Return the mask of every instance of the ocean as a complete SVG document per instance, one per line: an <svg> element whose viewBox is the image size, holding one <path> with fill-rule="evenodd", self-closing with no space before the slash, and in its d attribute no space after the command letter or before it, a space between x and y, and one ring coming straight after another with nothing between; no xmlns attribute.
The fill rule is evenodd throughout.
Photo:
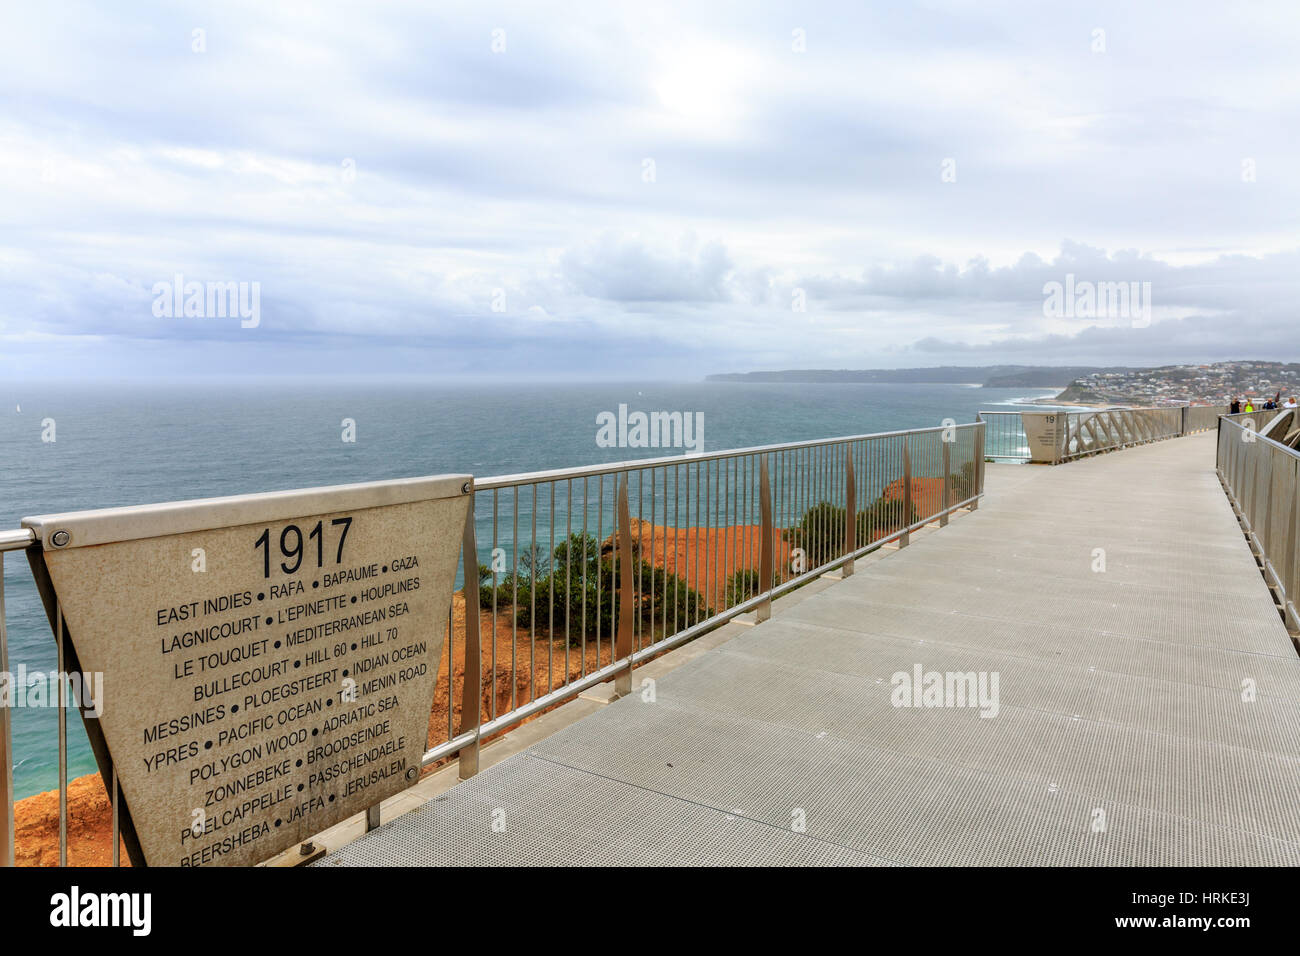
<svg viewBox="0 0 1300 956"><path fill-rule="evenodd" d="M1058 390L985 388L963 385L666 383L563 385L387 386L330 382L329 386L240 384L180 386L63 386L0 384L0 529L18 528L21 517L37 514L452 472L489 476L674 454L672 449L603 447L597 443L597 418L603 413L668 411L702 415L704 451L939 425L947 418L970 423L980 409L1007 409L1026 399L1048 397ZM20 552L6 555L4 574L11 670L48 671L55 668L55 645L23 556ZM13 714L15 792L19 798L57 786L57 712L50 708L15 708ZM88 774L96 769L79 717L69 718L69 776ZM342 441L346 419L353 423L355 442Z"/></svg>

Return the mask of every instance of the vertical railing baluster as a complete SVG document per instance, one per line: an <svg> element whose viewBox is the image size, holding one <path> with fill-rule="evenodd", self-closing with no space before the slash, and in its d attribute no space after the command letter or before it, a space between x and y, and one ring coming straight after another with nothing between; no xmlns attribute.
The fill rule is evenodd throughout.
<svg viewBox="0 0 1300 956"><path fill-rule="evenodd" d="M572 555L573 551L572 526L573 484L571 478L566 480L566 535L565 540L566 562L565 597L565 635L564 678L563 683L567 684L570 680L571 668L570 660L572 605Z"/></svg>
<svg viewBox="0 0 1300 956"><path fill-rule="evenodd" d="M673 527L674 531L673 544L673 574L678 577L689 587L688 578L681 573L682 569L679 563L679 545L684 541L680 515L680 481L683 468L675 464L672 468L673 484ZM673 587L673 634L679 629L679 594L682 589L679 585ZM665 471L665 496L667 500L667 475ZM666 609L665 607L665 627L667 626ZM665 549L665 562L667 561Z"/></svg>
<svg viewBox="0 0 1300 956"><path fill-rule="evenodd" d="M448 709L447 718L447 742L455 737L454 728L455 703L454 698L454 662L455 658L454 649L454 602L448 605L446 621L446 645L448 665L447 684ZM467 606L469 598L468 577L465 591Z"/></svg>
<svg viewBox="0 0 1300 956"><path fill-rule="evenodd" d="M602 666L602 628L603 620L602 605L603 569L598 559L597 569L595 602L596 610L595 632L596 650L596 670ZM601 554L604 541L603 536L604 474L598 475L597 545L597 556ZM614 634L610 634L611 648L611 663L614 659L613 650ZM614 553L611 549L610 565L614 563ZM612 593L609 597L611 602L616 598Z"/></svg>
<svg viewBox="0 0 1300 956"><path fill-rule="evenodd" d="M910 526L912 519L912 473L910 447L910 438L905 434L902 438L903 479L903 530L900 540L899 548L910 545Z"/></svg>
<svg viewBox="0 0 1300 956"><path fill-rule="evenodd" d="M490 701L491 705L490 712L492 720L496 718L498 712L496 687L498 671L497 650L498 604L498 583L495 569L496 555L499 545L499 490L494 488L492 503L492 552L490 556L492 584L491 668L490 684L491 688Z"/></svg>
<svg viewBox="0 0 1300 956"><path fill-rule="evenodd" d="M59 815L59 866L67 867L68 817L67 727L66 718L66 705L64 633L64 622L60 602L55 601L57 658L58 752Z"/></svg>
<svg viewBox="0 0 1300 956"><path fill-rule="evenodd" d="M654 631L655 615L654 561L655 553L657 502L655 484L655 469L650 469L650 501L651 507L650 530L650 545L648 563L651 574L649 585L649 613L648 618L649 634L642 633L638 647L655 643ZM643 561L638 560L638 573L642 575L642 594L645 588L643 565ZM644 473L638 472L639 507L643 507L640 500L641 486ZM668 580L665 567L664 572L665 586Z"/></svg>
<svg viewBox="0 0 1300 956"><path fill-rule="evenodd" d="M529 613L530 667L529 678L530 686L529 701L534 700L538 697L536 664L537 610L538 557L537 528L538 483L532 482L532 504L530 520L529 559L529 588L530 606Z"/></svg>
<svg viewBox="0 0 1300 956"><path fill-rule="evenodd" d="M619 567L618 582L618 621L616 645L613 649L613 659L626 662L626 667L617 673L615 684L615 694L620 697L630 695L632 688L633 600L634 585L632 563L631 529L628 496L629 473L624 472L618 487L617 511Z"/></svg>
<svg viewBox="0 0 1300 956"><path fill-rule="evenodd" d="M464 668L460 732L472 729L474 736L472 741L461 748L458 754L458 771L460 779L467 779L478 772L480 747L479 730L481 723L482 669L475 518L475 496L471 490L469 507L462 534L462 550L465 587L465 613ZM449 676L449 701L452 695L451 673Z"/></svg>
<svg viewBox="0 0 1300 956"><path fill-rule="evenodd" d="M548 595L547 663L548 668L547 689L548 695L554 688L554 648L555 634L554 619L555 587L557 570L554 566L556 512L555 514L556 482L552 481L549 485L550 506L549 511L549 542L547 556L547 565L549 578ZM566 600L568 590L566 586Z"/></svg>
<svg viewBox="0 0 1300 956"><path fill-rule="evenodd" d="M700 585L703 580L701 564L701 556L697 553L699 549L701 528L701 515L700 504L703 497L700 475L702 464L698 460L695 464L695 515L692 527L694 533L688 549L687 561L688 579L694 580L695 584L693 589L695 614L687 614L688 626L698 623L701 606L704 601L704 593ZM690 470L688 465L687 474L687 520L690 521ZM690 569L693 563L695 569L693 578L690 577Z"/></svg>
<svg viewBox="0 0 1300 956"><path fill-rule="evenodd" d="M581 558L581 582L582 590L580 624L580 676L585 678L587 671L587 649L586 632L588 573L589 558L588 553L588 493L589 485L588 476L583 476L583 508ZM599 545L596 552L599 559ZM597 569L599 574L599 564Z"/></svg>
<svg viewBox="0 0 1300 956"><path fill-rule="evenodd" d="M774 533L771 490L767 455L761 455L760 460L759 485L761 530L760 535L760 560L759 565L760 587L766 596L757 608L756 619L760 622L770 619L771 612L774 571Z"/></svg>
<svg viewBox="0 0 1300 956"><path fill-rule="evenodd" d="M520 498L519 485L513 487L511 546L512 562L511 629L510 698L512 711L518 707L517 687L518 683L518 603L519 559L520 555L519 542L519 504Z"/></svg>
<svg viewBox="0 0 1300 956"><path fill-rule="evenodd" d="M951 466L950 443L944 439L941 443L942 447L942 467L943 471L942 486L942 499L940 505L940 527L945 527L948 523L948 509L950 505L950 476Z"/></svg>
<svg viewBox="0 0 1300 956"><path fill-rule="evenodd" d="M858 546L856 530L857 505L856 476L852 443L846 443L845 448L845 512L844 553L848 556L842 570L842 577L851 576L854 572L854 553Z"/></svg>

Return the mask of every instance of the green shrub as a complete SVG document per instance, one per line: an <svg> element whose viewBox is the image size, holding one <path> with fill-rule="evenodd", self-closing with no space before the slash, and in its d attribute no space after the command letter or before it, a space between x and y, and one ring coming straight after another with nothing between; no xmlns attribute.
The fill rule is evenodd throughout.
<svg viewBox="0 0 1300 956"><path fill-rule="evenodd" d="M805 554L805 570L810 570L844 555L846 519L846 509L823 500L807 510L795 526L782 530L782 537L793 548L801 548ZM903 527L904 503L900 500L881 497L857 513L855 521L857 547L861 547L878 537ZM908 524L915 522L918 512L913 504Z"/></svg>
<svg viewBox="0 0 1300 956"><path fill-rule="evenodd" d="M726 583L725 594L725 608L730 608L754 597L760 593L760 586L761 576L758 570L752 569L741 569L729 576ZM773 588L780 582L779 574L774 572L772 584Z"/></svg>
<svg viewBox="0 0 1300 956"><path fill-rule="evenodd" d="M603 636L616 634L622 563L615 553L602 554L599 541L593 536L574 533L554 549L544 574L505 583L521 585L514 618L521 627L532 627L535 602L537 628L553 627L556 634L567 629L572 642L599 634ZM642 559L635 541L631 569L634 576L635 600L634 615L640 619L642 633L654 633L667 612L667 620L681 622L707 618L713 613L697 592L689 588L683 579ZM504 590L498 600L498 606L512 594Z"/></svg>

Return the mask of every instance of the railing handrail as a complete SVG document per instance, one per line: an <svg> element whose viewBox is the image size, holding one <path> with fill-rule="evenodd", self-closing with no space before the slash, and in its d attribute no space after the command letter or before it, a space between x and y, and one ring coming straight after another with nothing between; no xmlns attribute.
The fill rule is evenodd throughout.
<svg viewBox="0 0 1300 956"><path fill-rule="evenodd" d="M838 444L846 442L942 432L951 428L958 430L984 427L984 422L977 421L949 426L933 426L791 442L653 458L625 460L618 462L493 476L473 479L473 491L485 491L523 484L539 483L622 473L626 471L715 460L781 451ZM0 531L0 552L23 550L37 542L37 536L31 528L19 528L9 531Z"/></svg>
<svg viewBox="0 0 1300 956"><path fill-rule="evenodd" d="M1064 406L1060 407L1044 406L1026 406L1018 410L979 410L978 415L994 414L1017 415L1027 412L1035 412L1050 414L1067 414L1095 412L1138 411L1161 411L1180 410L1184 408L1204 408L1221 407L1214 403L1190 404L1147 406L1134 406L1112 405L1097 407Z"/></svg>
<svg viewBox="0 0 1300 956"><path fill-rule="evenodd" d="M0 531L0 552L23 550L35 543L37 534L31 529L25 527L10 531Z"/></svg>

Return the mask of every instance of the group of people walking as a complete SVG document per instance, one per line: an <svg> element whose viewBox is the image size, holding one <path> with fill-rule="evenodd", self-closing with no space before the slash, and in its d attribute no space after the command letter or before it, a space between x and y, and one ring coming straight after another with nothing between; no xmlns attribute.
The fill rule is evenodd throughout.
<svg viewBox="0 0 1300 956"><path fill-rule="evenodd" d="M1282 403L1280 391L1272 398L1267 400L1260 406L1260 410L1271 410L1297 408L1297 400L1294 395ZM1250 397L1240 399L1234 398L1230 406L1230 414L1247 413L1256 411L1256 407Z"/></svg>

